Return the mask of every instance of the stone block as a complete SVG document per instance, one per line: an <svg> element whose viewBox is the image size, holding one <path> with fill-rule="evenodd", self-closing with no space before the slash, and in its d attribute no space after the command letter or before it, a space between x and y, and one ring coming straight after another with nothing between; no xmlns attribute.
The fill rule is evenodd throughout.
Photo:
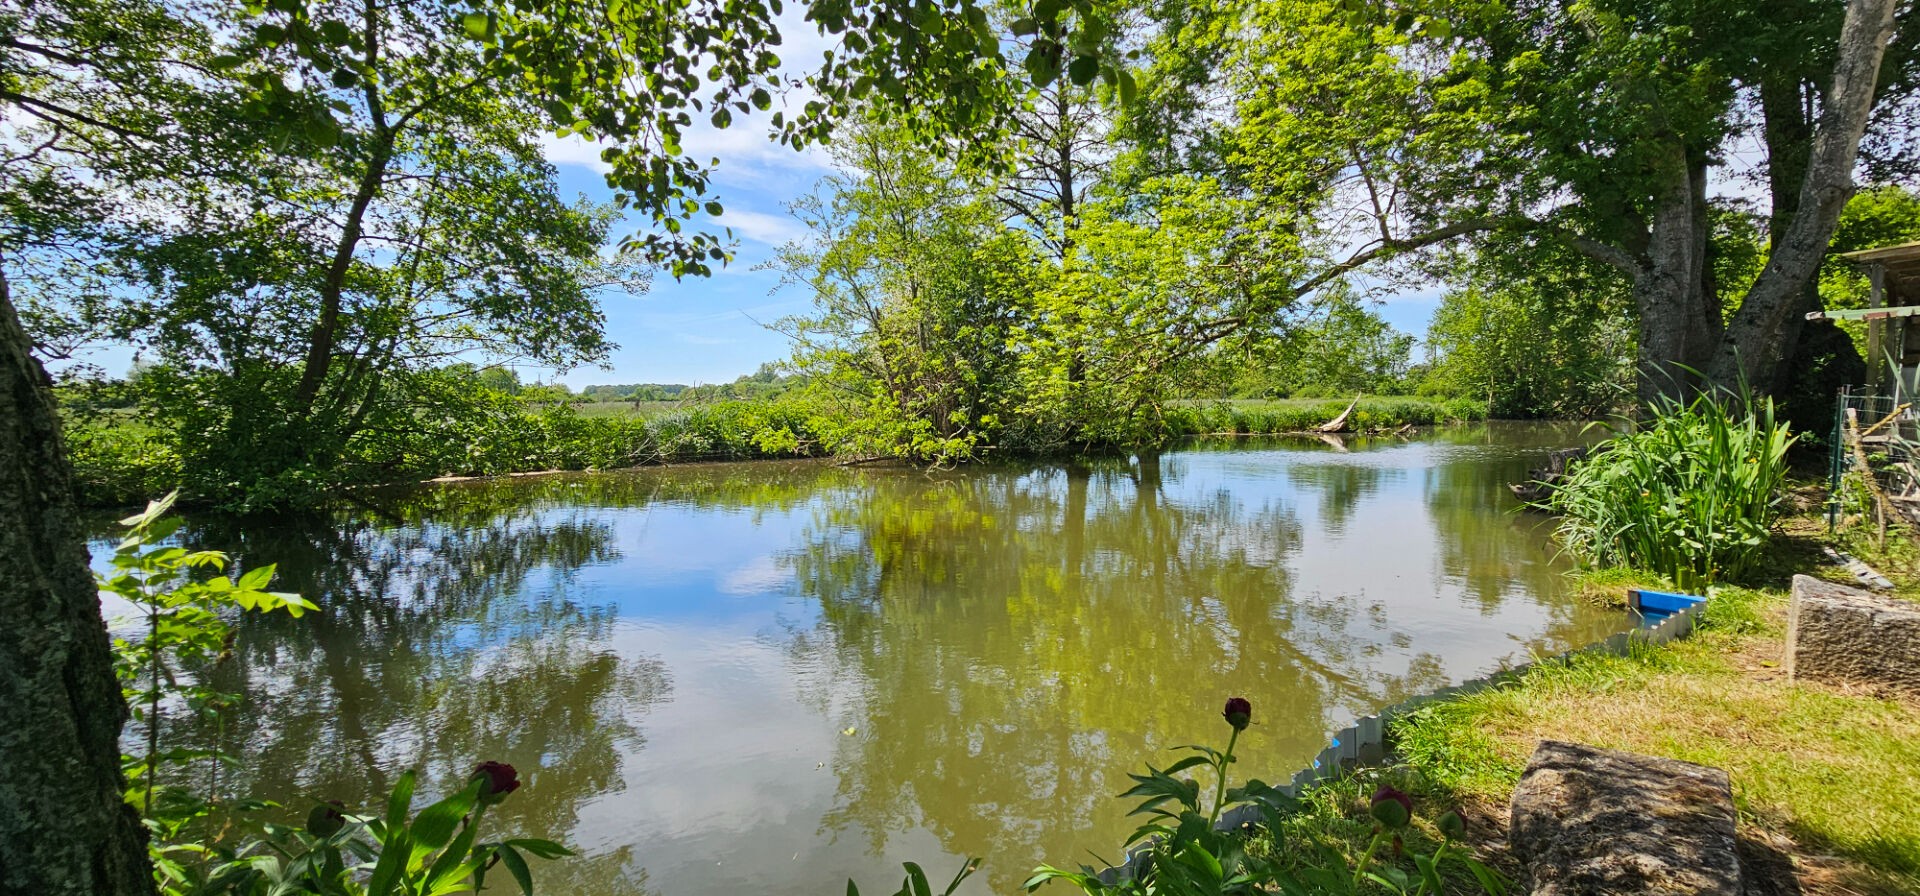
<svg viewBox="0 0 1920 896"><path fill-rule="evenodd" d="M1789 678L1884 686L1920 696L1920 603L1798 575L1793 578L1784 666Z"/></svg>
<svg viewBox="0 0 1920 896"><path fill-rule="evenodd" d="M1727 774L1721 770L1678 761L1553 741L1543 741L1534 753L1512 798L1509 842L1527 877L1533 896L1613 896L1619 894L1678 896L1738 896L1742 891L1733 799Z"/></svg>

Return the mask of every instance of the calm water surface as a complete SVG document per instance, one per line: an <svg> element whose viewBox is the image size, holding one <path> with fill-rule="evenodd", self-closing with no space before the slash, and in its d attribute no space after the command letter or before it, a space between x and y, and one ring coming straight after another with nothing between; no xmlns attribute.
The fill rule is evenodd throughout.
<svg viewBox="0 0 1920 896"><path fill-rule="evenodd" d="M1246 442L1197 446L1159 459L927 473L806 463L748 463L433 486L327 518L273 523L196 520L189 539L281 567L280 587L314 597L327 611L299 620L248 620L218 683L245 696L223 739L246 764L241 789L261 795L312 794L371 808L403 769L418 768L439 793L486 757L515 763L528 783L496 815L508 828L567 841L584 855L536 869L546 893L841 893L848 875L878 889L909 859L944 877L968 854L989 857L974 892L1012 893L1035 862L1075 863L1114 853L1127 830L1124 774L1180 743L1225 741L1218 707L1229 694L1251 698L1258 722L1242 740L1243 773L1282 780L1324 745L1329 731L1387 703L1543 651L1558 651L1625 626L1623 618L1573 599L1540 519L1518 513L1503 486L1551 448L1579 441L1571 428L1499 424L1446 431L1411 442Z"/></svg>

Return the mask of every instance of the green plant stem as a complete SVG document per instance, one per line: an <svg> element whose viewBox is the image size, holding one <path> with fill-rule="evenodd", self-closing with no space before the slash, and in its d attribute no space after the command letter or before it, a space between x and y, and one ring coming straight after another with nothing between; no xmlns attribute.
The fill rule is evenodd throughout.
<svg viewBox="0 0 1920 896"><path fill-rule="evenodd" d="M1216 794L1208 825L1210 831L1217 821L1222 809L1227 780L1227 767L1233 760L1233 751L1241 730L1236 727L1231 735L1226 749L1217 767L1217 780Z"/></svg>
<svg viewBox="0 0 1920 896"><path fill-rule="evenodd" d="M1373 858L1378 848L1387 835L1384 829L1376 832L1355 868L1351 884L1351 890L1357 893L1366 872L1370 867Z"/></svg>
<svg viewBox="0 0 1920 896"><path fill-rule="evenodd" d="M150 668L149 713L147 720L147 741L145 803L142 813L150 814L153 810L153 797L156 784L160 702L161 655L158 646L160 614L158 608L150 604L148 609L150 626L147 648L151 657Z"/></svg>

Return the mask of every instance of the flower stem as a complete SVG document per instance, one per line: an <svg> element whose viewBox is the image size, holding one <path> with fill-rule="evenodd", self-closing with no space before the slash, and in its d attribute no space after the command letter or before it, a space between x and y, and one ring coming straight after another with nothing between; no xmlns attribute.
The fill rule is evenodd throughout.
<svg viewBox="0 0 1920 896"><path fill-rule="evenodd" d="M1350 889L1357 893L1365 873L1370 867L1374 856L1378 848L1387 834L1383 829L1376 832L1355 868Z"/></svg>
<svg viewBox="0 0 1920 896"><path fill-rule="evenodd" d="M1217 785L1215 798L1208 826L1210 831L1217 821L1222 810L1228 772L1227 767L1233 760L1233 753L1240 730L1236 727L1230 736L1228 745L1217 766Z"/></svg>

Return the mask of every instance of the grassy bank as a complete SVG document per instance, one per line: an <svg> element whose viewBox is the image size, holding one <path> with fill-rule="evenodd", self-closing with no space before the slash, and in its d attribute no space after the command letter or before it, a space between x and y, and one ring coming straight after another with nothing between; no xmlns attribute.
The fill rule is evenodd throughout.
<svg viewBox="0 0 1920 896"><path fill-rule="evenodd" d="M1485 859L1514 872L1504 841L1508 801L1530 754L1541 739L1565 740L1680 759L1726 769L1731 776L1747 856L1781 876L1789 869L1809 894L1908 894L1920 891L1920 700L1861 688L1787 681L1781 671L1789 575L1794 571L1850 581L1817 551L1825 530L1810 517L1796 517L1774 538L1771 567L1744 586L1718 588L1694 637L1662 648L1645 648L1627 657L1584 655L1567 664L1539 665L1512 685L1425 707L1389 729L1398 765L1322 789L1273 847L1287 852L1326 842L1351 851L1365 842L1364 799L1376 780L1390 781L1415 795L1419 814L1430 820L1453 806L1466 811ZM1845 536L1837 540L1915 592L1910 566ZM1630 577L1611 572L1592 593L1619 594ZM1911 551L1912 532L1888 540L1894 551Z"/></svg>
<svg viewBox="0 0 1920 896"><path fill-rule="evenodd" d="M524 406L510 404L438 419L425 414L411 430L371 432L356 437L337 477L337 484L375 484L453 476L480 476L551 470L600 470L679 462L831 456L853 453L844 438L852 427L833 409L793 398L755 401ZM185 484L192 497L196 475L165 431L123 414L74 423L69 430L70 451L84 503L99 506L136 504ZM1164 416L1168 439L1200 435L1283 433L1310 429L1339 415L1347 402L1328 400L1185 403L1169 406ZM1484 404L1397 398L1363 399L1349 420L1353 430L1386 429L1485 419Z"/></svg>

